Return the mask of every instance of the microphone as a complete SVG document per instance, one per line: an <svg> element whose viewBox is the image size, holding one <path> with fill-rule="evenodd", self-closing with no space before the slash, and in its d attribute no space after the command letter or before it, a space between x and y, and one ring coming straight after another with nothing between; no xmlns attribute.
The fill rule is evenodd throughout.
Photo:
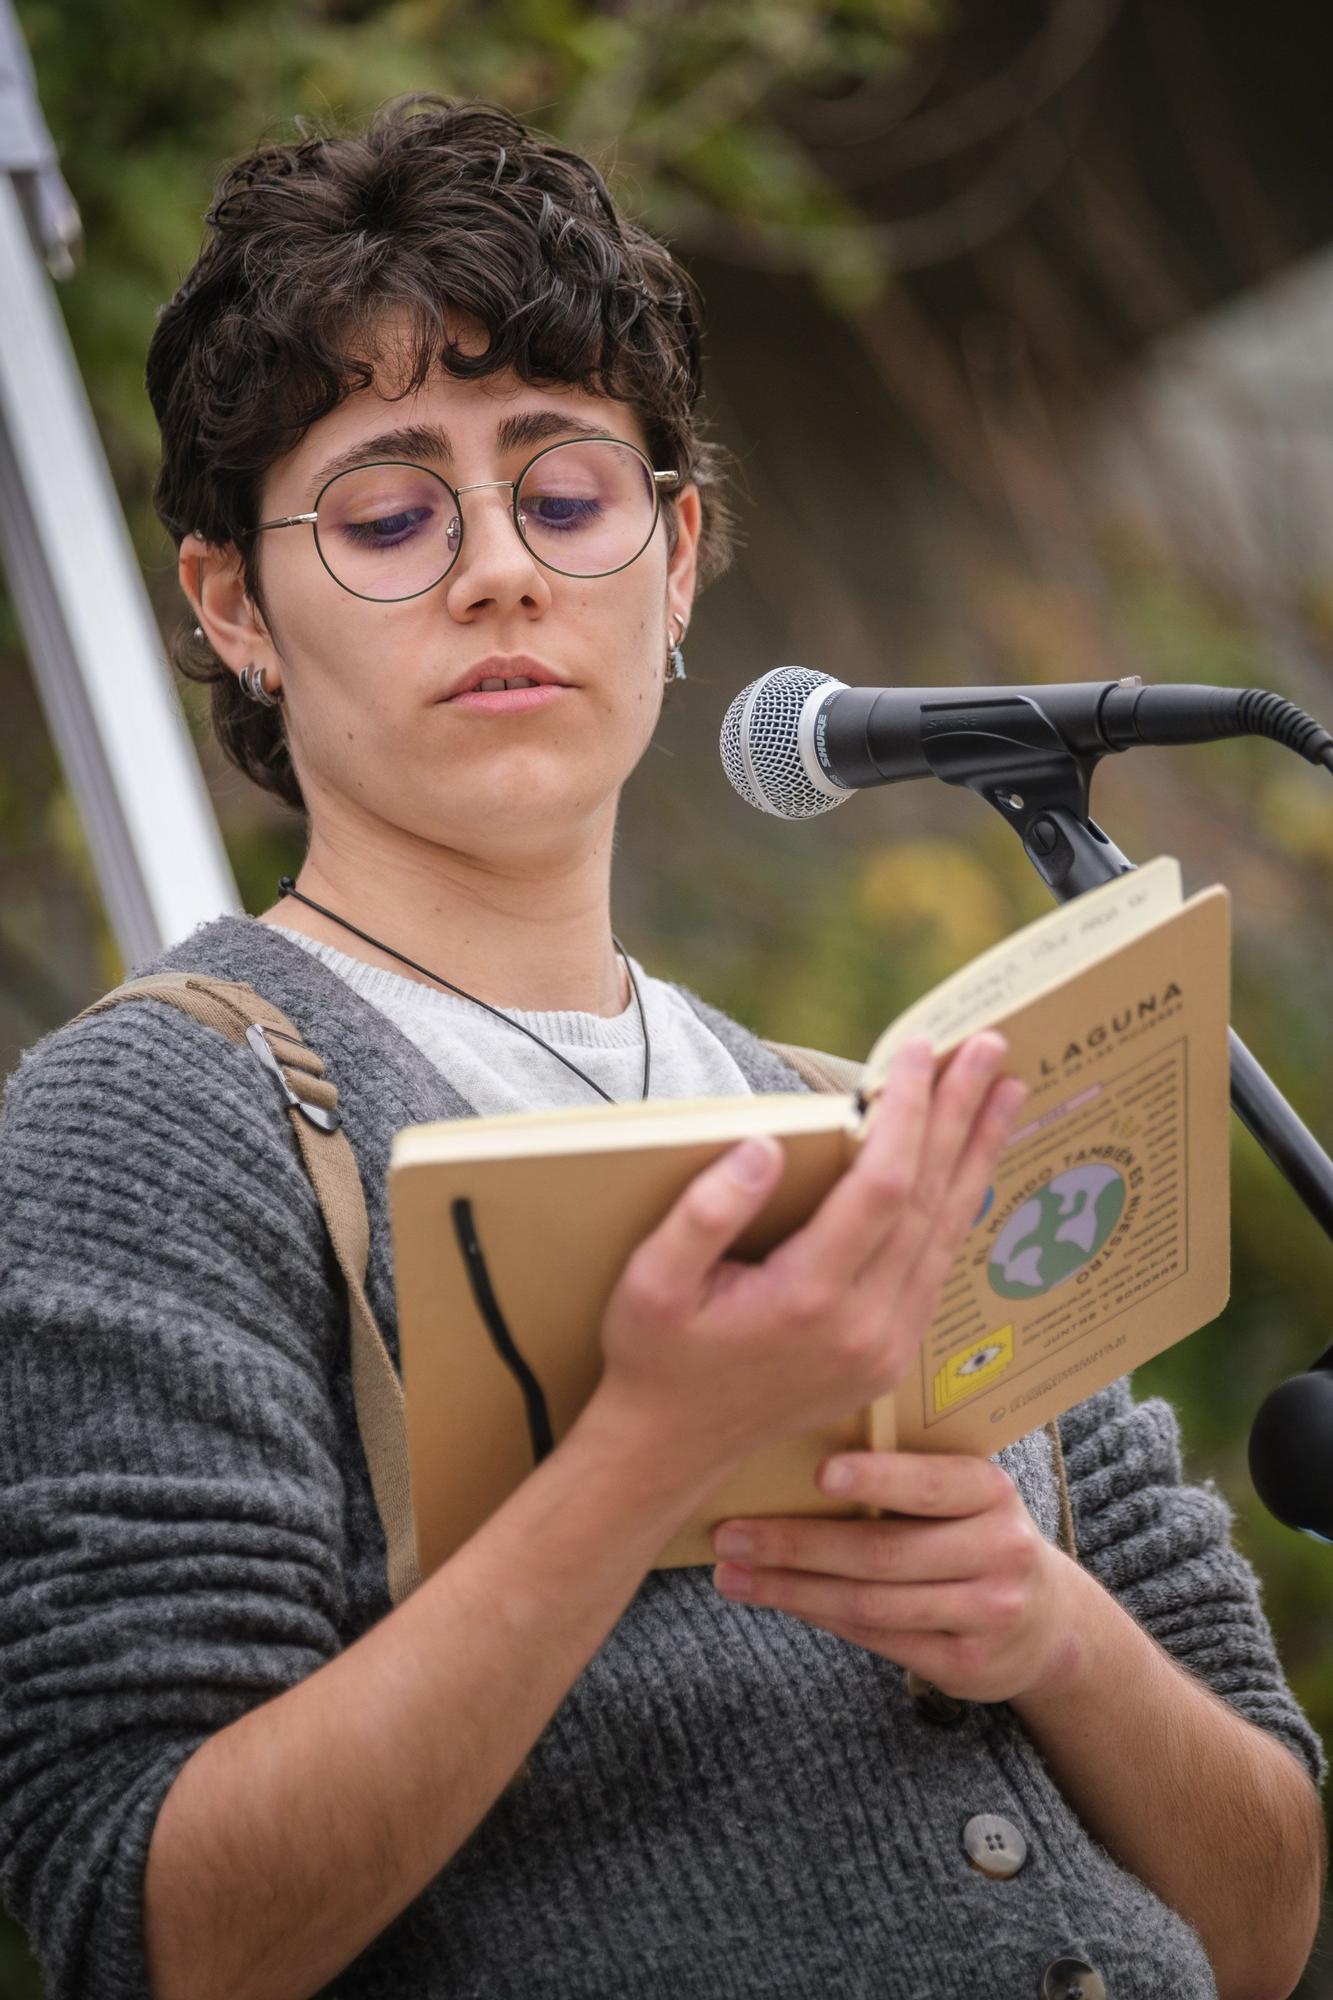
<svg viewBox="0 0 1333 2000"><path fill-rule="evenodd" d="M720 752L728 780L746 802L777 817L799 819L827 812L861 789L933 774L937 747L970 739L980 751L988 737L1002 743L1017 721L1044 723L1076 758L1093 759L1141 744L1181 745L1249 734L1266 735L1314 762L1333 766L1333 736L1293 704L1265 690L1189 685L1146 686L1140 678L1019 687L853 688L828 675L786 665L751 682L731 703L722 726Z"/></svg>
<svg viewBox="0 0 1333 2000"><path fill-rule="evenodd" d="M1327 1364L1333 1357L1326 1353L1309 1371L1277 1386L1261 1406L1252 1424L1248 1454L1252 1482L1261 1501L1280 1522L1325 1542L1333 1542L1333 1485L1329 1478L1330 1450L1333 1446L1333 1377Z"/></svg>

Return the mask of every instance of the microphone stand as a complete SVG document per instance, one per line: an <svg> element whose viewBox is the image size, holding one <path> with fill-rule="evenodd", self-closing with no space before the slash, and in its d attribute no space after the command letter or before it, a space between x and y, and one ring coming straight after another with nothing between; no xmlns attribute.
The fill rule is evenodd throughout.
<svg viewBox="0 0 1333 2000"><path fill-rule="evenodd" d="M939 709L936 724L921 746L935 776L983 797L1020 836L1025 854L1057 902L1066 902L1135 867L1089 813L1089 791L1099 756L1073 753L1034 701L1018 695L991 728L977 729L978 712L974 705L955 731ZM1333 1239L1333 1160L1231 1027L1231 1106L1326 1234Z"/></svg>
<svg viewBox="0 0 1333 2000"><path fill-rule="evenodd" d="M959 710L954 718L943 708L933 711L934 726L920 745L933 773L945 782L967 788L990 804L1020 836L1026 854L1056 899L1063 902L1133 869L1133 865L1089 815L1090 782L1100 756L1073 753L1034 700L1018 694L1012 700ZM1235 1032L1229 1030L1231 1101L1236 1113L1324 1231L1333 1239L1333 1161ZM1333 1386L1333 1344L1311 1365Z"/></svg>

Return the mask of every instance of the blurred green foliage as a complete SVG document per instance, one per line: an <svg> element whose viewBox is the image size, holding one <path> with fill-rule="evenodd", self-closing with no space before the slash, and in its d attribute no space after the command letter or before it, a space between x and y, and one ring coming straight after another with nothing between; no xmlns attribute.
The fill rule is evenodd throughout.
<svg viewBox="0 0 1333 2000"><path fill-rule="evenodd" d="M342 122L407 89L492 97L600 160L627 206L666 237L720 258L742 243L755 264L771 242L826 310L860 310L892 283L880 243L856 204L793 139L782 113L796 90L836 95L847 78L891 70L944 16L936 0L623 0L615 8L568 0L194 0L18 0L44 103L86 229L86 262L59 294L142 563L164 626L180 618L173 552L150 510L156 436L141 377L155 313L189 268L218 163L300 119ZM651 761L627 800L621 862L645 956L765 1032L857 1053L924 987L1048 904L1010 834L971 797L867 802L856 830L757 823L721 837L714 814ZM1102 777L1095 809L1129 853L1179 852L1192 883L1225 878L1236 895L1235 1015L1242 1032L1318 1133L1333 1134L1333 1083L1325 1053L1333 1006L1333 968L1324 945L1333 911L1333 824L1326 784L1265 745L1217 745L1205 766L1165 761ZM1237 1509L1236 1538L1258 1568L1286 1664L1315 1725L1333 1742L1330 1553L1277 1527L1254 1500L1244 1468L1247 1424L1267 1388L1329 1344L1323 1304L1330 1248L1251 1141L1238 1132L1234 1149L1234 1295L1226 1316L1137 1375L1136 1393L1166 1395L1181 1414L1191 1477L1213 1477ZM0 755L0 847L23 877L80 904L91 957L65 1000L54 941L23 972L33 1034L118 975L75 814L49 754ZM1157 679L1273 684L1272 661L1234 603L1191 584L1142 545L1107 549L1105 613ZM1072 587L995 567L970 592L999 679L1068 679L1081 616ZM300 828L217 767L195 690L187 698L246 908L261 908L300 855ZM38 2000L40 1986L19 1932L0 1919L0 2000ZM0 595L0 691L27 686L14 617ZM1308 620L1333 630L1330 579L1302 579ZM895 677L926 682L947 673L926 640ZM685 709L663 728L667 756L698 750ZM46 939L34 893L25 935ZM792 353L793 392L807 357Z"/></svg>

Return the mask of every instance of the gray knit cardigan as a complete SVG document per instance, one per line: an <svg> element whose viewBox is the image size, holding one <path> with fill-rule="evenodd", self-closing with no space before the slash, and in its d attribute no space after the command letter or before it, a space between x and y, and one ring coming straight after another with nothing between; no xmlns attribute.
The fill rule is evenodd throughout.
<svg viewBox="0 0 1333 2000"><path fill-rule="evenodd" d="M388 1612L385 1553L352 1404L344 1295L278 1093L251 1054L159 1005L142 1004L49 1035L19 1065L0 1122L0 1897L28 1928L53 2000L144 2000L142 1884L151 1830L168 1788L201 1741L317 1669ZM507 1790L452 1862L324 1992L338 2000L948 2000L1038 2000L1045 1967L1071 1953L1099 1969L1111 2000L1204 2000L1216 1987L1196 1934L1086 1832L1007 1704L972 1705L949 1727L912 1701L898 1667L781 1613L724 1602L702 1568L651 1573L534 1748L531 1782ZM1283 1680L1251 1569L1229 1543L1229 1510L1215 1490L1182 1485L1177 1426L1164 1401L1134 1404L1124 1380L1073 1409L1061 1424L1082 1559L1164 1647L1324 1779L1323 1751ZM470 1111L423 1055L322 963L262 924L225 917L156 962L246 980L293 1017L335 1080L371 1210L370 1300L397 1356L384 1170L397 1128ZM1057 1537L1057 1497L1046 1435L1038 1431L1000 1455L1044 1534ZM969 1865L961 1830L978 1813L1002 1814L1027 1841L1021 1872L997 1882ZM695 1001L756 1089L797 1090L800 1081L744 1030Z"/></svg>

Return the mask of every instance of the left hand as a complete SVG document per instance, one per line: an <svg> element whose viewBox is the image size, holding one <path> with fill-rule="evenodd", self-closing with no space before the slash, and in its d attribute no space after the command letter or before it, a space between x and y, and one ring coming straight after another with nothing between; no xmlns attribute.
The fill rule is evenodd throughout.
<svg viewBox="0 0 1333 2000"><path fill-rule="evenodd" d="M1075 1669L1078 1624L1072 1601L1081 1571L1064 1553L1043 1538L1009 1476L997 1463L976 1457L899 1452L851 1452L826 1462L819 1472L823 1490L833 1491L827 1476L834 1466L851 1469L851 1483L836 1489L838 1497L890 1510L888 1519L766 1518L727 1521L715 1531L716 1586L727 1597L783 1610L913 1670L955 1698L992 1704L1051 1687ZM751 1538L748 1553L730 1545L737 1532Z"/></svg>

